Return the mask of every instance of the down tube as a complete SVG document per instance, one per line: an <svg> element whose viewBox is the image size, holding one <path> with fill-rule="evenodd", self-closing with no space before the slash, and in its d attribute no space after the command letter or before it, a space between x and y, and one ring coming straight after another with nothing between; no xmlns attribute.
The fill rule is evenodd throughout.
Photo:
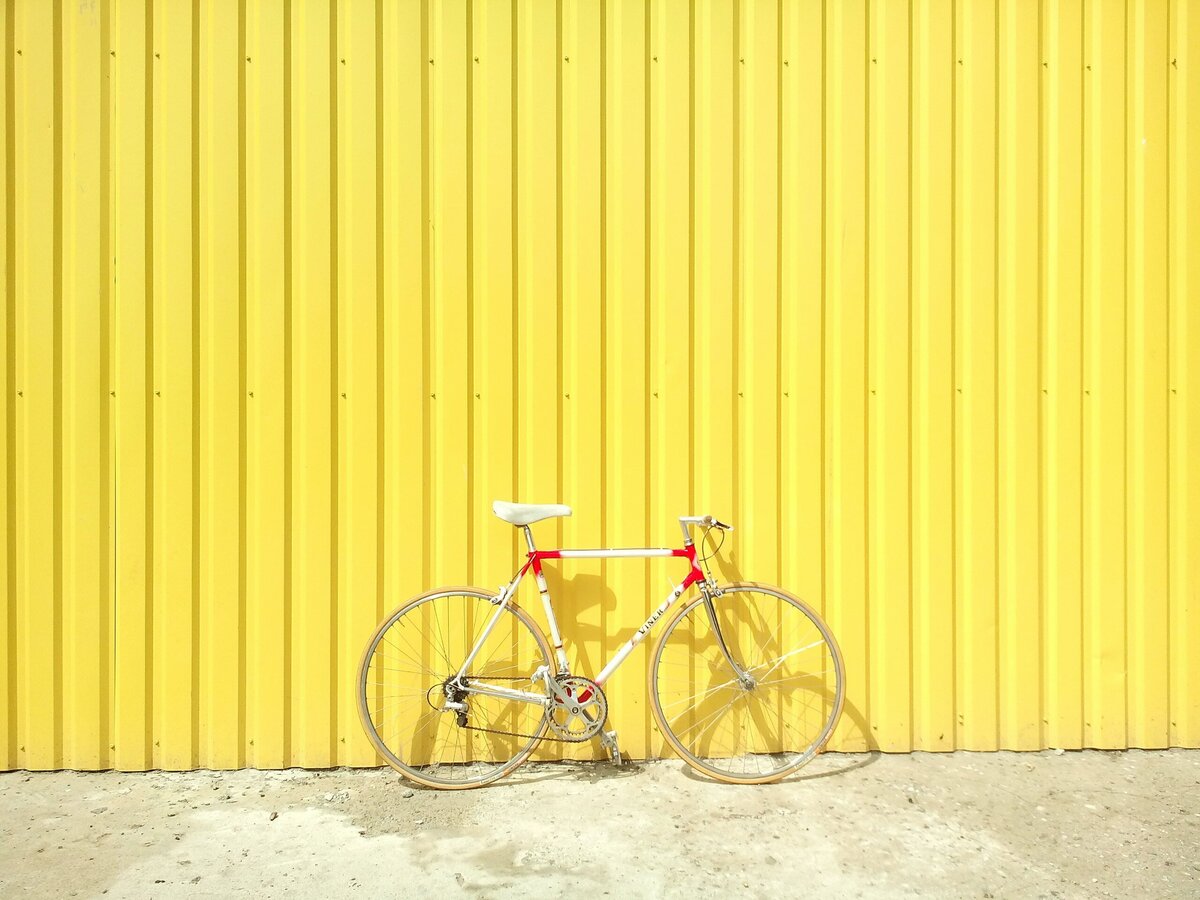
<svg viewBox="0 0 1200 900"><path fill-rule="evenodd" d="M603 686L629 655L645 638L657 622L690 586L700 580L700 576L694 571L689 573L688 577L666 597L660 605L638 629L628 642L624 644L595 679L598 685Z"/></svg>

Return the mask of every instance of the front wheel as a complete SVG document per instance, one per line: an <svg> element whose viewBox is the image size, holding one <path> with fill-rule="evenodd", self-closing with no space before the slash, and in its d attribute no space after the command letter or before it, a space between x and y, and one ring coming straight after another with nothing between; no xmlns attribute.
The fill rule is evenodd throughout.
<svg viewBox="0 0 1200 900"><path fill-rule="evenodd" d="M665 737L689 765L701 772L727 782L754 784L779 780L799 770L824 747L839 719L844 699L844 662L830 628L802 601L776 587L748 582L721 586L719 595L699 597L686 604L668 623L656 648L649 672L649 690L653 713Z"/></svg>

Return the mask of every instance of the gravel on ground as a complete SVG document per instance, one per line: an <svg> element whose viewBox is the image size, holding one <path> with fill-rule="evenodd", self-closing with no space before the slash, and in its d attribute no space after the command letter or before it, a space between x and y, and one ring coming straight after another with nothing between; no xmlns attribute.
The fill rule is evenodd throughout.
<svg viewBox="0 0 1200 900"><path fill-rule="evenodd" d="M774 897L810 894L831 897L1194 897L1200 895L1200 750L1109 752L824 754L787 784L735 787L702 779L675 759L614 767L607 763L544 763L527 766L507 780L477 791L437 792L409 784L389 769L142 773L0 773L0 896L5 897L514 897Z"/></svg>

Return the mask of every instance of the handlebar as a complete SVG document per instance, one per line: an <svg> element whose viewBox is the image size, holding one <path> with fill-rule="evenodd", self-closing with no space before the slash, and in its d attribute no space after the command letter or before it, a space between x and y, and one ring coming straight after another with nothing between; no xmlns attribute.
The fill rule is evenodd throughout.
<svg viewBox="0 0 1200 900"><path fill-rule="evenodd" d="M690 534L688 529L690 525L699 525L705 527L715 527L724 531L734 531L733 526L716 519L710 515L703 516L690 516L680 517L679 521L686 541L690 541Z"/></svg>

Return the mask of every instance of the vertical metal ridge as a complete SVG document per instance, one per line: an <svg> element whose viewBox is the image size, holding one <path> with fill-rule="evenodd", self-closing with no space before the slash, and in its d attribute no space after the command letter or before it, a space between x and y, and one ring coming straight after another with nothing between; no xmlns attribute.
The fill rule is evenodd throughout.
<svg viewBox="0 0 1200 900"><path fill-rule="evenodd" d="M1122 504L1123 526L1122 545L1123 565L1122 604L1122 647L1124 666L1127 675L1123 688L1123 697L1125 709L1123 745L1128 743L1131 729L1129 664L1130 660L1129 634L1130 526L1129 470L1129 398L1130 341L1129 318L1130 293L1129 284L1130 275L1129 214L1130 206L1129 113L1132 100L1129 90L1129 73L1131 62L1129 22L1133 5L1126 3L1124 7L1122 45L1124 56L1122 70L1123 85L1122 98L1122 149L1123 153L1122 178L1122 241L1123 281L1122 326L1123 339L1122 356Z"/></svg>
<svg viewBox="0 0 1200 900"><path fill-rule="evenodd" d="M1001 43L1000 0L993 0L993 111L992 177L993 181L992 230L992 407L991 412L994 468L992 476L993 558L993 600L995 672L993 694L995 717L993 725L993 748L1002 747L1002 680L999 676L1002 664L1001 619L1001 567L1002 509L1000 483L1001 461L1001 383L1000 258L1001 192L1000 188L1001 156Z"/></svg>
<svg viewBox="0 0 1200 900"><path fill-rule="evenodd" d="M421 0L421 112L422 252L422 296L421 300L422 362L422 458L424 462L422 525L427 531L431 526L433 517L432 502L432 406L430 402L432 382L431 237L431 199L430 176L431 157L430 98L430 82L429 67L423 62L429 58L430 22L429 0ZM422 584L430 584L433 566L432 543L427 541L424 546Z"/></svg>
<svg viewBox="0 0 1200 900"><path fill-rule="evenodd" d="M1166 490L1166 571L1164 581L1166 596L1165 624L1168 635L1175 633L1174 613L1176 541L1175 526L1174 450L1173 446L1177 417L1174 413L1174 402L1178 392L1175 383L1175 348L1171 337L1174 333L1173 274L1173 223L1175 212L1175 192L1169 191L1165 199L1166 217L1164 228L1166 263L1164 278L1166 345L1164 349L1168 394L1166 408L1166 456L1164 477ZM1179 733L1175 715L1175 691L1173 680L1176 658L1174 642L1168 638L1165 682L1167 719L1167 744L1176 747L1175 736ZM1168 72L1164 116L1165 144L1164 150L1166 179L1169 185L1172 180L1174 154L1172 100L1176 90L1173 85L1172 72ZM1166 10L1166 48L1168 55L1172 52L1175 30L1174 3L1168 3ZM1177 60L1176 56L1172 61L1172 70L1176 70Z"/></svg>
<svg viewBox="0 0 1200 900"><path fill-rule="evenodd" d="M696 8L694 3L688 2L688 207L687 215L688 227L688 280L687 291L688 313L688 361L687 370L691 388L688 392L688 510L694 510L696 501L695 480L696 468L696 395L695 384L697 380L696 327L696 86Z"/></svg>
<svg viewBox="0 0 1200 900"><path fill-rule="evenodd" d="M99 428L97 453L99 461L99 519L97 523L98 565L98 633L92 637L96 641L98 662L97 757L100 767L108 768L112 766L114 688L112 659L115 637L112 631L112 606L114 602L115 508L113 502L111 462L112 430L111 387L113 380L112 362L111 221L111 65L110 0L101 0L97 68L100 74L99 149L99 234L98 247L99 333L96 337L99 347L99 383L95 387L99 401Z"/></svg>
<svg viewBox="0 0 1200 900"><path fill-rule="evenodd" d="M652 384L651 349L650 345L652 284L651 264L653 243L652 238L652 95L651 62L654 51L651 10L651 3L645 3L643 19L643 67L644 75L643 140L644 193L643 197L644 233L643 278L643 331L642 335L643 367L647 384ZM644 485L644 497L650 497L652 480L651 467L651 404L647 401L643 407L643 434L645 438L643 447ZM649 541L651 530L651 504L647 502L642 523L643 540ZM645 569L646 597L651 596L650 569L647 563Z"/></svg>
<svg viewBox="0 0 1200 900"><path fill-rule="evenodd" d="M294 422L294 239L293 114L293 76L294 0L283 0L283 46L282 50L283 82L282 95L283 193L282 204L283 280L282 291L283 313L283 528L282 562L283 566L282 705L282 759L285 766L294 763L294 724L293 621L294 587L293 583L294 535L294 469L293 446Z"/></svg>
<svg viewBox="0 0 1200 900"><path fill-rule="evenodd" d="M863 351L861 363L862 372L863 446L861 473L863 488L863 523L861 536L863 551L863 595L864 683L871 685L873 665L871 637L872 617L871 543L870 532L872 497L872 483L870 467L872 439L870 407L871 309L871 285L870 272L872 253L870 218L872 203L871 176L871 128L872 114L870 69L873 37L872 33L871 0L864 0L863 56L861 60L863 83L863 201ZM872 732L877 730L874 717L875 699L868 688L862 709L869 745L878 748L878 739Z"/></svg>
<svg viewBox="0 0 1200 900"><path fill-rule="evenodd" d="M329 758L332 764L341 762L338 721L342 705L336 687L339 683L338 653L341 594L339 587L341 573L340 484L340 416L338 399L340 394L340 253L339 212L340 198L338 172L339 152L338 3L329 3L329 36L327 68L330 95L329 146L330 208L329 212L330 250L329 366L330 370L329 414L330 418L330 583L329 684L335 688L330 691L330 709Z"/></svg>
<svg viewBox="0 0 1200 900"><path fill-rule="evenodd" d="M1045 154L1046 112L1046 62L1048 55L1045 33L1045 13L1043 5L1039 4L1037 18L1037 56L1041 66L1038 71L1037 125L1038 129L1037 154L1037 353L1037 370L1036 381L1038 390L1037 431L1037 536L1038 558L1037 584L1038 636L1037 658L1039 667L1037 691L1038 701L1037 721L1039 745L1046 745L1048 716L1046 708L1047 663L1047 633L1048 629L1046 603L1047 565L1045 544L1047 530L1045 525L1047 513L1046 489L1047 427L1048 407L1045 397L1047 392L1046 359L1047 334L1046 283L1048 276L1045 256L1046 226Z"/></svg>
<svg viewBox="0 0 1200 900"><path fill-rule="evenodd" d="M731 160L731 206L732 216L731 229L732 283L731 314L732 334L731 385L732 420L729 439L731 446L731 474L740 471L740 443L738 439L742 416L740 399L741 388L742 244L742 201L741 178L742 155L741 104L741 74L740 59L742 0L733 0L731 39L732 105L730 134L732 147ZM732 514L735 519L740 518L742 507L742 491L740 479L731 476Z"/></svg>
<svg viewBox="0 0 1200 900"><path fill-rule="evenodd" d="M915 712L916 708L915 686L915 583L914 472L914 370L913 357L914 335L914 220L913 211L916 204L914 194L914 64L915 4L909 3L907 20L907 59L906 72L908 113L907 117L906 228L906 313L908 324L906 356L906 425L907 465L906 518L907 522L906 551L907 581L907 701L906 720L909 726L905 744L909 750L916 746Z"/></svg>
<svg viewBox="0 0 1200 900"><path fill-rule="evenodd" d="M950 447L951 478L949 510L952 548L950 581L952 621L948 632L951 636L951 671L953 675L950 703L954 733L951 745L957 746L959 741L961 714L960 687L958 683L959 659L957 640L960 619L959 566L959 494L957 476L959 469L958 354L959 293L958 288L958 218L959 196L958 173L958 85L960 62L958 0L950 0L951 12L950 43L952 52L948 63L951 73L950 112L950 192L949 227L950 245L949 264L950 352L949 371Z"/></svg>
<svg viewBox="0 0 1200 900"><path fill-rule="evenodd" d="M1079 526L1080 542L1079 565L1080 601L1079 616L1080 624L1079 635L1079 744L1085 744L1087 739L1087 630L1089 626L1086 594L1087 574L1087 438L1085 397L1087 381L1087 176L1089 154L1087 150L1087 78L1081 76L1079 83L1079 279L1080 292L1079 313L1079 384L1084 388L1079 395ZM1079 19L1079 45L1080 61L1086 63L1088 58L1087 35L1087 10L1082 10Z"/></svg>
<svg viewBox="0 0 1200 900"><path fill-rule="evenodd" d="M510 286L512 333L510 349L512 420L515 424L520 422L519 360L520 308L520 258L518 237L520 220L519 213L519 80L518 64L519 50L518 0L511 0L510 25L511 54L509 70L510 84L510 156L511 160L510 247L511 281ZM519 501L521 493L520 470L520 430L514 426L512 431L511 452L511 481L514 501ZM514 553L518 552L519 540L515 529L511 541Z"/></svg>
<svg viewBox="0 0 1200 900"><path fill-rule="evenodd" d="M144 285L145 307L144 333L145 337L144 382L145 435L144 456L146 463L144 496L145 507L144 564L146 589L145 596L145 665L148 674L145 683L145 757L153 766L159 762L154 749L157 720L154 708L154 688L158 673L155 663L155 615L154 604L156 589L153 566L156 548L154 507L155 447L154 385L155 381L154 248L154 160L153 145L155 80L153 67L154 21L153 4L146 7L143 53L145 110L144 135L145 189L144 232Z"/></svg>
<svg viewBox="0 0 1200 900"><path fill-rule="evenodd" d="M473 45L475 21L474 0L465 0L465 53L464 60L465 82L465 179L466 331L466 393L467 413L464 424L466 431L466 457L472 464L468 465L466 495L468 507L464 511L467 572L466 584L475 584L476 534L476 482L474 461L476 448L475 381L476 369L475 338L475 274L476 267L474 227L475 186L474 169L474 58Z"/></svg>
<svg viewBox="0 0 1200 900"><path fill-rule="evenodd" d="M247 164L247 76L245 64L247 45L247 0L238 0L238 111L238 345L238 423L239 435L238 470L238 767L247 763L248 715L248 648L247 644L248 600L248 510L247 405L248 371L247 344L248 328L247 313L248 277Z"/></svg>
<svg viewBox="0 0 1200 900"><path fill-rule="evenodd" d="M563 0L555 0L555 226L556 260L555 286L556 294L555 333L556 383L556 422L561 430L564 416L564 318L563 314L564 298L563 273L564 269L563 180ZM561 499L565 485L564 471L566 459L562 440L555 443L557 448L556 469L556 497ZM555 523L559 545L563 542L563 519L555 519Z"/></svg>
<svg viewBox="0 0 1200 900"><path fill-rule="evenodd" d="M386 521L387 473L386 458L387 408L386 372L384 362L386 354L386 262L384 221L385 199L385 168L384 139L386 123L386 106L384 100L384 31L383 0L376 0L374 8L375 120L375 237L376 258L375 279L376 317L375 322L376 344L376 492L376 619L384 615L386 560Z"/></svg>
<svg viewBox="0 0 1200 900"><path fill-rule="evenodd" d="M53 196L52 200L53 244L52 254L53 354L52 416L53 426L53 486L52 490L53 516L53 646L54 658L51 662L53 682L53 723L55 768L63 765L63 740L64 678L63 665L64 573L63 402L63 254L64 236L63 197L64 191L63 138L63 43L62 0L53 0Z"/></svg>
<svg viewBox="0 0 1200 900"><path fill-rule="evenodd" d="M607 498L609 486L608 461L609 424L608 417L608 393L610 384L608 370L608 190L607 151L608 140L607 109L608 52L607 35L608 24L607 13L609 4L603 1L599 6L599 262L599 432L600 436L599 457L600 498ZM609 503L603 502L599 510L599 533L603 546L609 546ZM607 562L601 565L601 578L607 578Z"/></svg>
<svg viewBox="0 0 1200 900"><path fill-rule="evenodd" d="M190 65L191 176L190 191L190 217L191 387L190 451L191 455L191 571L190 622L191 766L200 766L202 757L200 741L201 597L201 409L200 251L200 0L191 0Z"/></svg>
<svg viewBox="0 0 1200 900"><path fill-rule="evenodd" d="M16 767L18 760L18 706L17 577L16 455L17 449L16 424L16 191L15 48L15 0L5 0L4 49L5 82L4 86L5 210L5 330L4 334L5 404L5 509L5 641L6 645L5 700L6 766Z"/></svg>
<svg viewBox="0 0 1200 900"><path fill-rule="evenodd" d="M820 517L820 597L819 612L824 617L828 618L828 536L830 528L828 505L828 469L826 449L828 445L827 400L828 392L828 196L828 55L828 0L821 0L821 14L820 48L821 56L820 156L820 312L819 417L821 457L819 502Z"/></svg>
<svg viewBox="0 0 1200 900"><path fill-rule="evenodd" d="M775 177L776 191L775 216L775 411L776 435L774 484L776 488L774 507L775 540L774 557L776 568L771 577L777 583L782 580L783 570L785 528L783 518L782 488L784 481L783 450L784 445L783 428L783 400L785 388L783 345L784 319L783 313L784 301L783 259L784 253L784 124L783 39L784 29L783 0L777 0L775 8L775 88L776 92L775 117L775 154L776 158Z"/></svg>

